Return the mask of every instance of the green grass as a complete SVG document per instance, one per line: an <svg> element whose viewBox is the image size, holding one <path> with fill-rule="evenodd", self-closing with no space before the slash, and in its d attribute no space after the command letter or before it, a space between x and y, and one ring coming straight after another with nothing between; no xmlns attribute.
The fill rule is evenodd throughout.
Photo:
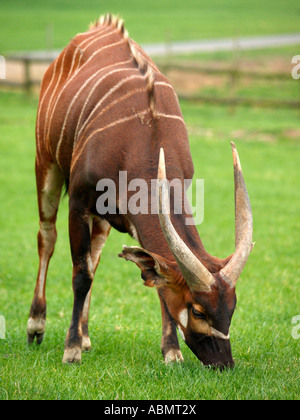
<svg viewBox="0 0 300 420"><path fill-rule="evenodd" d="M64 47L75 34L81 31L85 31L89 22L94 21L100 15L109 11L120 15L125 19L130 35L140 42L150 42L170 40L233 37L250 35L299 32L299 16L300 10L298 0L289 0L288 4L282 0L229 0L225 2L221 0L213 0L209 2L202 0L153 0L149 2L137 0L105 0L100 2L96 0L88 0L83 3L81 0L46 0L42 2L37 0L17 0L13 1L2 0L1 4L0 25L0 54L12 51L42 49L51 46L58 48ZM46 34L54 28L54 38L52 42Z"/></svg>
<svg viewBox="0 0 300 420"><path fill-rule="evenodd" d="M237 143L253 208L255 248L238 284L238 306L232 322L231 339L236 366L233 371L217 372L203 367L180 339L185 364L165 366L160 352L161 326L160 304L154 289L144 288L137 267L117 258L123 244L132 245L136 243L128 236L112 231L104 250L100 269L97 273L93 290L90 325L93 350L83 356L81 366L62 366L65 335L70 323L73 299L71 281L72 268L68 237L68 201L66 197L61 204L57 225L59 237L49 271L47 291L48 311L46 335L42 346L28 348L26 342L26 325L36 279L38 260L36 245L38 223L34 173L34 132L37 98L16 93L0 92L0 314L6 318L6 340L0 340L0 399L299 399L299 363L300 341L292 338L292 318L300 314L299 299L300 199L299 195L300 115L298 110L279 109L275 110L242 107L235 109L181 103L188 129L197 178L205 178L205 219L199 230L207 251L222 258L234 250L234 210L232 161L229 142L234 139ZM187 1L171 0L144 2L133 0L88 1L46 0L42 2L36 0L1 2L0 27L0 55L12 51L64 47L77 32L86 30L88 23L107 11L123 15L130 35L140 42L299 32L299 8L298 1L266 0L237 0ZM253 94L296 97L296 81L286 89L278 87L248 86ZM273 60L275 52L240 52L241 56L255 60L267 54ZM231 60L229 53L204 55L200 59ZM299 52L295 47L284 51L286 61ZM54 42L45 39L47 28L54 27Z"/></svg>
<svg viewBox="0 0 300 420"><path fill-rule="evenodd" d="M102 264L96 276L92 300L90 330L93 347L92 352L83 355L81 366L62 365L64 342L72 311L71 262L69 250L67 219L67 198L62 202L58 220L58 241L49 271L47 292L48 306L47 328L43 345L28 348L26 342L26 324L36 278L38 262L36 244L38 224L34 174L34 128L37 98L15 93L0 92L0 105L0 315L5 316L7 327L6 340L0 340L0 399L299 399L299 359L300 341L292 338L292 317L299 315L300 241L299 159L300 155L300 140L287 137L286 132L300 129L299 111L283 110L263 110L241 107L233 114L225 107L199 106L183 103L182 108L191 135L190 140L197 178L205 178L205 221L198 229L208 251L221 257L226 256L234 250L234 233L233 174L229 141L234 138L237 143L253 208L255 248L237 287L238 303L231 329L231 339L236 366L233 371L217 372L203 367L184 343L180 341L185 361L183 365L165 366L160 351L161 325L159 301L154 289L143 287L139 272L135 266L117 258L123 244L135 244L128 236L113 231L103 252Z"/></svg>
<svg viewBox="0 0 300 420"><path fill-rule="evenodd" d="M234 84L229 74L213 74L208 72L204 75L198 72L198 77L202 81L194 91L207 96L220 98L224 97L229 98L233 97L250 99L281 100L299 101L300 95L300 85L291 76L292 68L296 65L291 63L293 56L300 54L300 44L298 45L263 49L245 50L223 51L204 53L196 53L188 55L171 55L157 59L161 66L167 65L172 68L171 62L189 64L190 69L195 64L200 67L236 70L241 73L240 77L237 77ZM251 72L259 74L271 75L280 74L276 79L268 76L263 78L255 76L250 76L246 74ZM195 77L196 72L191 72L186 75L186 79L191 73ZM202 78L206 76L206 80Z"/></svg>

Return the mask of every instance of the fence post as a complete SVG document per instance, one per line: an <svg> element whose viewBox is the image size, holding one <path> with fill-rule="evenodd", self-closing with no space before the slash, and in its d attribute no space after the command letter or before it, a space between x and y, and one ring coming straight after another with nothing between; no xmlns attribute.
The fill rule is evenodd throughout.
<svg viewBox="0 0 300 420"><path fill-rule="evenodd" d="M2 56L0 56L0 79L6 79L6 61L4 57Z"/></svg>
<svg viewBox="0 0 300 420"><path fill-rule="evenodd" d="M233 39L232 58L232 69L230 73L230 96L232 104L230 108L230 112L234 114L236 107L237 103L236 102L237 94L236 96L239 76L239 68L240 54L239 41L238 37Z"/></svg>
<svg viewBox="0 0 300 420"><path fill-rule="evenodd" d="M30 75L30 60L29 58L25 58L23 62L24 64L24 85L27 92L31 92L30 91L32 84L31 78Z"/></svg>

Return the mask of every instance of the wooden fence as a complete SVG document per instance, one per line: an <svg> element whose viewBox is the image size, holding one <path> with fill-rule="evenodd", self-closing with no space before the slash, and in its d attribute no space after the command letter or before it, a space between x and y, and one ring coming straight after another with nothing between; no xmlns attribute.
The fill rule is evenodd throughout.
<svg viewBox="0 0 300 420"><path fill-rule="evenodd" d="M255 80L278 81L283 83L292 82L291 74L283 73L267 72L269 73L247 70L240 70L238 66L234 66L226 68L205 67L196 62L178 61L164 58L163 60L156 61L161 71L166 74L171 71L175 70L184 74L197 73L212 76L224 76L228 77L230 88L230 95L226 97L213 95L207 95L199 93L190 93L182 91L177 91L179 98L184 100L216 104L221 104L233 106L242 105L246 105L262 107L277 107L300 108L300 88L299 91L299 100L291 99L276 99L245 97L238 96L236 92L238 84L245 78L250 78ZM11 61L19 63L23 69L23 80L19 81L5 80L0 80L0 86L18 87L30 92L33 87L40 85L41 80L32 79L31 68L33 64L50 64L58 55L60 51L50 51L48 52L32 52L13 55L6 57L6 63Z"/></svg>
<svg viewBox="0 0 300 420"><path fill-rule="evenodd" d="M160 70L167 76L168 72L176 70L188 74L194 73L203 74L209 76L214 76L227 77L229 84L229 96L206 95L199 93L189 93L178 91L177 92L180 99L215 104L219 104L235 106L240 105L247 105L261 107L277 107L300 108L300 84L294 84L298 89L299 100L291 99L279 99L255 97L237 96L237 89L240 83L245 79L252 79L256 81L260 80L265 81L277 81L282 83L283 88L285 83L295 83L290 73L276 72L266 72L246 70L241 70L238 65L233 65L225 68L217 67L207 67L195 62L163 61L159 66Z"/></svg>
<svg viewBox="0 0 300 420"><path fill-rule="evenodd" d="M0 88L3 86L14 87L23 89L28 92L35 86L40 86L41 82L41 78L37 79L33 79L31 70L33 64L51 64L58 55L60 51L38 51L34 52L27 52L6 56L6 62L7 64L11 62L19 64L22 68L23 77L21 81L17 80L9 80L11 79L0 80Z"/></svg>

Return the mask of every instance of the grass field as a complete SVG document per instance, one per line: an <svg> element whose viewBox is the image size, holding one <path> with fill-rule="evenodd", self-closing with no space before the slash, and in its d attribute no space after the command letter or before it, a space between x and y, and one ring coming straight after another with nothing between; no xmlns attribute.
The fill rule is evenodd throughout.
<svg viewBox="0 0 300 420"><path fill-rule="evenodd" d="M204 107L182 103L183 111L191 135L190 139L197 177L205 179L205 222L198 228L208 251L221 257L232 252L234 245L234 213L232 164L229 142L237 129L244 135L237 142L253 208L255 249L238 285L238 305L231 328L232 345L236 366L233 371L217 372L203 367L181 340L185 364L168 366L163 363L160 351L161 326L159 302L154 290L143 287L139 272L133 265L117 258L123 244L135 244L129 237L113 232L104 250L101 268L97 273L92 301L90 329L93 348L91 352L83 355L81 366L66 366L61 364L65 335L69 324L72 308L71 271L67 226L67 198L62 202L58 222L59 238L48 277L48 318L46 334L42 346L28 348L26 342L26 324L35 282L37 269L36 234L38 227L34 174L34 127L37 99L16 93L0 93L0 100L0 199L1 203L0 222L0 314L6 318L6 340L0 340L0 399L299 399L299 341L292 338L292 318L299 314L300 240L299 160L300 142L284 134L300 128L299 112L283 110L274 111L239 108L232 115L226 107Z"/></svg>
<svg viewBox="0 0 300 420"><path fill-rule="evenodd" d="M236 365L234 370L221 372L204 368L181 340L184 364L165 365L160 351L161 321L159 300L154 289L144 288L137 267L117 258L123 244L136 245L133 239L113 231L103 252L102 262L94 283L91 311L90 334L93 346L92 351L83 355L81 365L61 365L65 336L70 322L73 300L71 280L72 271L68 235L68 198L62 200L57 224L58 240L49 271L47 291L48 310L46 334L42 345L28 348L26 341L26 326L38 268L36 239L38 228L37 205L34 172L36 96L0 91L0 315L6 319L6 340L0 339L0 400L29 399L300 399L300 340L292 337L292 318L300 314L299 297L300 275L300 189L300 110L238 107L234 111L226 107L197 105L185 102L181 104L190 135L191 148L197 177L205 179L205 219L199 230L206 249L213 255L224 257L234 251L234 189L230 140L236 140L253 209L255 248L237 286L238 304L231 327L231 341ZM214 0L207 2L196 0L172 0L145 2L134 0L87 1L47 0L5 1L1 2L0 27L0 55L13 51L63 47L75 33L86 30L88 23L107 11L118 13L124 17L131 36L141 42L295 32L299 31L299 1L291 0L287 3L281 0ZM247 86L246 94L297 97L298 80L286 88L265 86ZM290 63L291 57L300 51L285 48L284 57ZM206 56L211 60L230 60L229 56L221 54ZM259 60L263 53L249 53L250 60ZM53 43L46 35L54 25ZM274 59L274 52L267 52L270 61ZM275 55L282 55L279 48Z"/></svg>
<svg viewBox="0 0 300 420"><path fill-rule="evenodd" d="M42 2L38 0L16 0L12 2L7 0L1 0L0 27L0 55L12 51L42 49L46 47L63 48L77 32L85 31L89 22L93 21L103 13L112 12L120 15L125 19L127 28L131 36L139 42L151 42L187 39L201 39L252 35L299 32L299 25L300 9L298 0L289 0L288 4L282 0L229 0L225 2L221 0L212 0L208 2L203 0L154 0L150 1L130 0L125 1L119 0L88 0L83 4L81 0L46 0Z"/></svg>

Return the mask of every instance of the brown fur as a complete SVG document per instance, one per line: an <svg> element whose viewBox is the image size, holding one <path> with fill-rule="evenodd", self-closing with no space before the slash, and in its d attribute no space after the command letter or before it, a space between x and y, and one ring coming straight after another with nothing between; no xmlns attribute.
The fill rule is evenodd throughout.
<svg viewBox="0 0 300 420"><path fill-rule="evenodd" d="M176 335L175 324L183 330L193 351L193 332L186 326L180 324L180 315L186 311L190 320L192 307L198 301L208 311L215 309L204 305L205 296L191 293L180 271L162 233L157 215L106 214L103 218L97 218L96 203L99 194L96 190L97 181L106 178L113 179L118 186L118 172L127 170L128 180L143 178L150 187L151 179L156 179L159 151L162 146L165 150L168 179L192 180L194 170L185 126L177 97L170 83L160 72L148 55L129 37L122 20L111 15L106 15L90 26L90 30L75 37L52 64L45 74L42 85L36 125L36 172L41 228L39 235L40 268L28 330L28 340L30 344L40 332L40 320L45 321L46 306L45 291L47 268L54 249L56 235L50 235L46 232L55 232L55 224L61 189L64 181L69 185L69 228L73 267L74 308L70 327L67 335L64 362L79 362L81 357L81 346L89 348L89 344L83 344L82 337L88 342L88 313L91 285L110 226L130 234L136 230L142 250L138 256L134 251L123 252L120 256L136 263L141 270L146 285L157 287L162 309L163 325L162 351L167 361L183 360ZM221 260L206 253L195 226L185 226L185 215L171 215L176 231L211 273L217 273L229 259ZM207 301L219 302L219 293L222 288L220 281ZM219 327L225 335L229 327L228 321Z"/></svg>

